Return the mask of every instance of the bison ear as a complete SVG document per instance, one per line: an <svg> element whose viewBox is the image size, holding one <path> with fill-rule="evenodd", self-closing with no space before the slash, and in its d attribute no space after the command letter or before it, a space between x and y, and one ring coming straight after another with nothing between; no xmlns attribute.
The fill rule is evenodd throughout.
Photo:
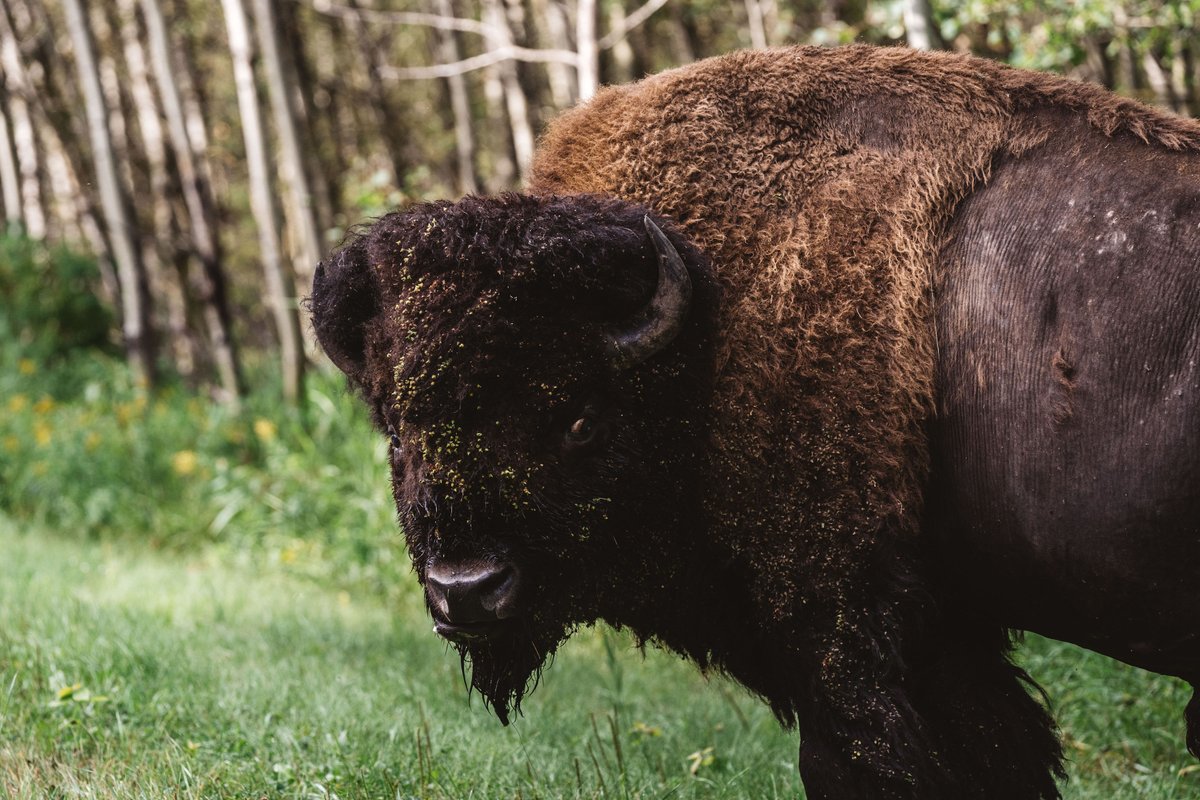
<svg viewBox="0 0 1200 800"><path fill-rule="evenodd" d="M380 298L378 285L369 267L365 240L360 239L347 245L329 257L319 265L314 276L313 291L310 300L313 324L317 339L331 361L355 383L360 383L366 364L366 333L368 325L380 314Z"/></svg>

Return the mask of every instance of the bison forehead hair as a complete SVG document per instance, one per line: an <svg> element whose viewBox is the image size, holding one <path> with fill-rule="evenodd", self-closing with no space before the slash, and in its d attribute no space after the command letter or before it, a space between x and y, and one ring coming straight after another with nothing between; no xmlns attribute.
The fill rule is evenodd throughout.
<svg viewBox="0 0 1200 800"><path fill-rule="evenodd" d="M473 664L472 681L503 720L519 701L531 676L573 627L602 617L619 625L641 622L651 597L630 590L654 573L660 585L684 585L689 561L673 555L672 537L695 502L683 502L693 486L700 423L712 369L710 344L717 294L705 259L664 221L650 222L645 207L592 196L505 196L426 204L386 216L355 236L317 271L312 301L315 330L327 352L365 396L379 428L392 438L393 490L409 549L434 619ZM684 272L690 295L679 330L636 360L614 350L620 331L639 326L662 294L663 253L669 251ZM462 574L492 574L513 596L461 599ZM502 617L507 636L470 636L488 602L487 615Z"/></svg>

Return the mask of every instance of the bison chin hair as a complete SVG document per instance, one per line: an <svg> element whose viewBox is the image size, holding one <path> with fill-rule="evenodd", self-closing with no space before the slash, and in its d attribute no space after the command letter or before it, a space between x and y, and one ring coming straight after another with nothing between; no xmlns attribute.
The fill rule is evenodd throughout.
<svg viewBox="0 0 1200 800"><path fill-rule="evenodd" d="M536 635L528 629L519 633L501 638L476 641L456 645L461 659L464 678L469 691L479 691L486 707L490 708L502 724L509 725L511 713L520 714L522 699L536 688L543 670L549 666L558 647L572 633L569 628L556 635Z"/></svg>

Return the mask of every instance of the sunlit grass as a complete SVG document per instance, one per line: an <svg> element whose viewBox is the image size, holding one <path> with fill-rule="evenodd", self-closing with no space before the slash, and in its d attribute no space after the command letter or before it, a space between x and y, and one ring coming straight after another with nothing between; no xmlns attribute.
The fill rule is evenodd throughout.
<svg viewBox="0 0 1200 800"><path fill-rule="evenodd" d="M798 797L794 736L780 730L762 705L721 679L706 680L690 666L658 650L642 656L624 636L605 629L584 631L567 645L527 704L527 715L506 729L466 696L457 658L432 635L412 586L406 583L387 605L370 593L325 587L274 562L231 564L218 552L150 553L125 544L81 543L0 520L0 775L0 796L142 797L703 798ZM1200 794L1200 776L1182 747L1183 686L1056 643L1035 639L1027 646L1029 667L1051 689L1073 760L1067 798L1188 798Z"/></svg>

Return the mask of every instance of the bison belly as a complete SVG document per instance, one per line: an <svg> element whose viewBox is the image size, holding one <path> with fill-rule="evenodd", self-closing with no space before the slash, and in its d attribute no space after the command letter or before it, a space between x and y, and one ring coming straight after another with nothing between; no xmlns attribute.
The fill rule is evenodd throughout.
<svg viewBox="0 0 1200 800"><path fill-rule="evenodd" d="M1200 676L1200 156L1166 151L1121 134L1108 138L1082 124L1067 123L1041 148L998 162L988 183L960 205L938 267L938 413L930 429L933 466L928 505L943 571L951 584L1004 624L1072 641L1142 667L1195 680Z"/></svg>

